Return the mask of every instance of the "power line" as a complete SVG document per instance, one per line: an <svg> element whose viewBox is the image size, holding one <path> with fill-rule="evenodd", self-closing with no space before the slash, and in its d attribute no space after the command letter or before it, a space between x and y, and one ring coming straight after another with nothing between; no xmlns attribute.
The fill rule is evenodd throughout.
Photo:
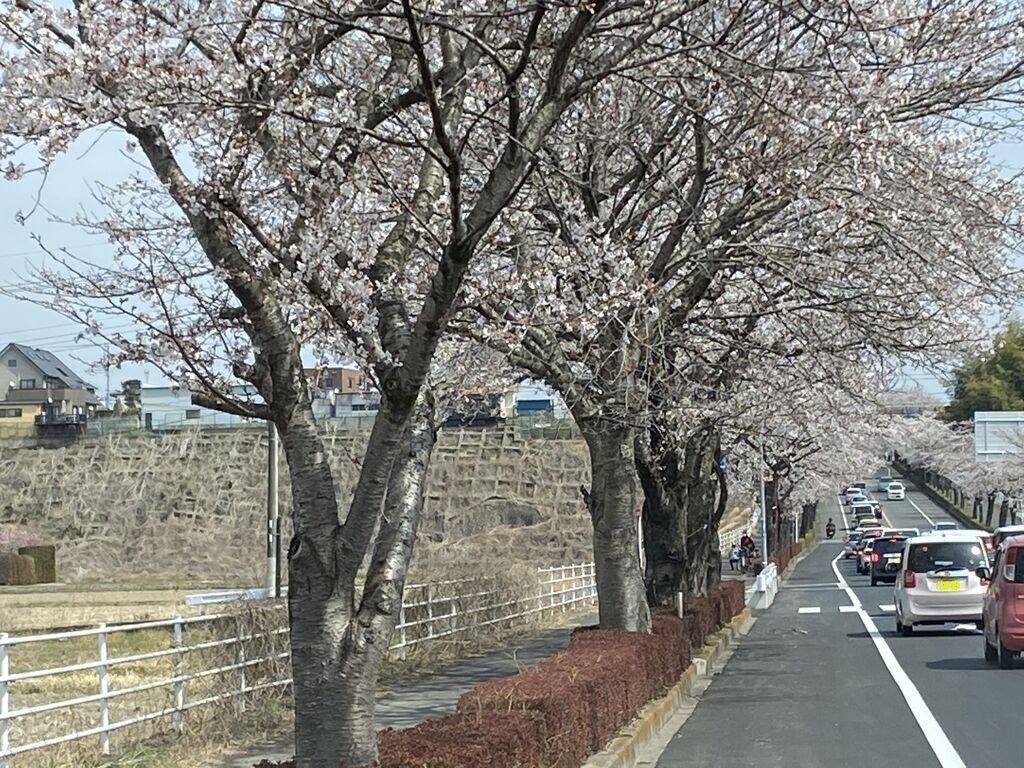
<svg viewBox="0 0 1024 768"><path fill-rule="evenodd" d="M0 253L0 259L24 257L29 256L51 256L60 251L68 251L76 249L92 248L96 247L105 246L112 247L108 241L98 242L80 244L76 245L62 246L49 251L39 248L31 250L16 252Z"/></svg>

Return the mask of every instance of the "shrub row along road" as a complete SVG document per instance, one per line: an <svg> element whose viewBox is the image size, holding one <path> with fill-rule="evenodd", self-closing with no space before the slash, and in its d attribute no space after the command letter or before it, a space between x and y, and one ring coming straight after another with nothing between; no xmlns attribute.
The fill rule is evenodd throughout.
<svg viewBox="0 0 1024 768"><path fill-rule="evenodd" d="M824 541L792 570L772 608L762 614L749 635L709 687L692 715L674 737L658 762L659 768L737 768L741 766L899 766L903 768L957 768L1022 764L1019 734L1021 693L1024 689L1024 667L1007 672L985 664L982 635L973 626L917 627L910 638L895 634L892 585L870 586L868 576L857 576L853 560L842 560L843 518L837 501L827 511L841 528L834 541ZM908 483L907 500L882 502L892 526L927 528L950 517Z"/></svg>

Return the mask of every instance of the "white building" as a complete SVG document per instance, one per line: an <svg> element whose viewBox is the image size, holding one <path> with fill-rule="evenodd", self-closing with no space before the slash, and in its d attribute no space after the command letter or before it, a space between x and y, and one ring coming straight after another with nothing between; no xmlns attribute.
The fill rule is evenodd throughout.
<svg viewBox="0 0 1024 768"><path fill-rule="evenodd" d="M143 385L141 391L141 408L143 424L146 429L155 431L187 429L198 427L219 427L260 426L266 423L262 420L245 418L192 404L192 392L177 385ZM262 401L251 385L239 385L234 388L235 396L247 397L255 402Z"/></svg>

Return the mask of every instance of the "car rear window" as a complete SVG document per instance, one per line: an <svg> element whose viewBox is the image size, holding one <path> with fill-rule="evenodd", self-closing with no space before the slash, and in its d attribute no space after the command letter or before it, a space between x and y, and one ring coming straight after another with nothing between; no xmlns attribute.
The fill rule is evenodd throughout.
<svg viewBox="0 0 1024 768"><path fill-rule="evenodd" d="M873 551L880 554L889 554L903 551L906 540L900 539L893 540L887 539L877 539L874 544Z"/></svg>
<svg viewBox="0 0 1024 768"><path fill-rule="evenodd" d="M971 570L987 565L987 557L980 542L934 542L926 544L918 544L911 547L906 565L907 569L917 573L922 573L944 568L964 568Z"/></svg>
<svg viewBox="0 0 1024 768"><path fill-rule="evenodd" d="M1008 571L1006 575L1008 579L1011 575L1013 576L1012 580L1016 583L1024 583L1024 548L1019 548L1015 550L1015 557L1013 561L1013 570L1012 574Z"/></svg>

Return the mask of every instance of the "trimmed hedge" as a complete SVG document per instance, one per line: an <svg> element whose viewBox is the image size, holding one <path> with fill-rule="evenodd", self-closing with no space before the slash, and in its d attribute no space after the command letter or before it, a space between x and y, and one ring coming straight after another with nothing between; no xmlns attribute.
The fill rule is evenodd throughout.
<svg viewBox="0 0 1024 768"><path fill-rule="evenodd" d="M803 549L803 544L801 540L791 544L787 547L775 553L768 561L775 563L780 574L786 569L792 559L796 557Z"/></svg>
<svg viewBox="0 0 1024 768"><path fill-rule="evenodd" d="M514 675L482 682L461 696L454 714L400 730L386 729L379 736L380 767L390 768L577 768L592 754L603 748L649 701L662 695L678 681L691 662L691 648L700 647L707 637L744 610L744 582L726 580L706 597L689 599L683 620L668 611L656 610L652 618L652 633L643 634L586 627L574 630L566 650ZM292 768L292 761L260 764L260 768Z"/></svg>

